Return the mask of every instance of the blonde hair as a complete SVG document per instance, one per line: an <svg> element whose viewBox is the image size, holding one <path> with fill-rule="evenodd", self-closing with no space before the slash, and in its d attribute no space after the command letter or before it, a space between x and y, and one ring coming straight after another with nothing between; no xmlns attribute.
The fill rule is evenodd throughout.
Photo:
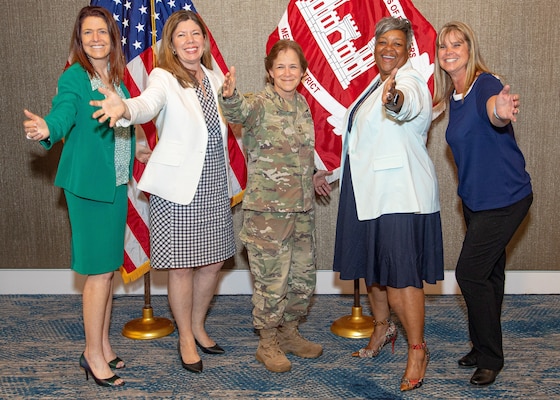
<svg viewBox="0 0 560 400"><path fill-rule="evenodd" d="M454 89L453 83L448 73L440 67L438 51L444 40L452 33L457 34L457 39L466 43L468 47L469 57L466 67L466 73L464 85L465 90L462 97L480 73L485 72L492 73L484 61L480 53L480 48L475 34L471 27L465 23L457 21L452 21L445 24L440 30L436 39L436 52L434 76L434 94L433 103L437 104L448 101L450 96Z"/></svg>

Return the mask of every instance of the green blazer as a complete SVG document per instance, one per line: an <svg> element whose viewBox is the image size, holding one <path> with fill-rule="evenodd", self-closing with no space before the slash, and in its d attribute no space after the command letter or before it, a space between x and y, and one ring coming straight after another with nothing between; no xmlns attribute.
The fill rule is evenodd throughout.
<svg viewBox="0 0 560 400"><path fill-rule="evenodd" d="M116 188L116 176L114 158L115 142L113 129L106 123L101 124L91 116L97 108L89 105L90 100L101 100L105 97L97 91L92 90L89 76L79 63L74 63L61 76L58 82L58 91L52 102L52 110L45 118L50 134L49 139L40 142L48 150L58 141L65 140L55 180L55 185L69 191L77 196L97 201L110 202L114 200ZM135 149L135 137L131 131L131 151L129 176L131 176ZM121 87L127 98L131 96L122 82Z"/></svg>

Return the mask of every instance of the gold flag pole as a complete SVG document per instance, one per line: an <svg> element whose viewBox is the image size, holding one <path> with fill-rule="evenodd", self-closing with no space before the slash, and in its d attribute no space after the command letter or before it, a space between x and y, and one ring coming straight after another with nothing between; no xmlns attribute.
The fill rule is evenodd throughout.
<svg viewBox="0 0 560 400"><path fill-rule="evenodd" d="M154 339L166 336L170 334L174 331L174 324L168 319L153 316L153 308L151 307L150 280L150 273L149 269L144 275L144 297L145 303L142 314L142 318L135 319L125 324L122 331L123 336L133 339L143 340L148 339ZM152 47L153 65L155 65L156 57L156 46L157 36L155 16L155 7L154 0L150 0L151 11L152 41Z"/></svg>
<svg viewBox="0 0 560 400"><path fill-rule="evenodd" d="M359 279L354 279L354 304L352 308L352 314L347 316L342 317L333 322L331 326L331 331L335 334L342 337L359 339L362 338L369 338L373 332L374 327L373 322L373 317L369 316L364 316L362 313L362 308L360 305Z"/></svg>
<svg viewBox="0 0 560 400"><path fill-rule="evenodd" d="M153 316L153 309L150 303L150 270L144 276L144 285L145 293L144 295L145 305L143 309L142 318L132 320L125 324L122 331L123 336L133 339L141 340L161 338L170 334L174 331L174 324L168 319Z"/></svg>

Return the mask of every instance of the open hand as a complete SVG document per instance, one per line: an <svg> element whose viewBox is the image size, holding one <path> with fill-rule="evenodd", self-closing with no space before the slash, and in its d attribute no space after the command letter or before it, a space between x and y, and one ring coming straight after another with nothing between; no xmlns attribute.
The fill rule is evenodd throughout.
<svg viewBox="0 0 560 400"><path fill-rule="evenodd" d="M28 119L23 122L24 129L27 139L32 140L38 141L47 139L50 135L48 127L44 119L38 115L34 114L26 109L24 109L24 114Z"/></svg>
<svg viewBox="0 0 560 400"><path fill-rule="evenodd" d="M508 119L516 123L516 116L519 112L520 101L519 98L519 94L511 94L510 91L511 90L510 85L505 85L504 87L496 97L495 102L495 108L497 113L501 120L506 120Z"/></svg>
<svg viewBox="0 0 560 400"><path fill-rule="evenodd" d="M236 73L235 68L233 65L225 75L225 77L224 82L222 88L222 96L225 98L231 97L233 95L236 85Z"/></svg>
<svg viewBox="0 0 560 400"><path fill-rule="evenodd" d="M89 102L89 104L96 107L100 107L101 108L93 113L92 117L97 119L101 124L110 119L109 126L114 127L117 121L123 117L128 111L128 110L123 100L115 91L101 87L98 89L101 94L105 95L105 100L93 100Z"/></svg>

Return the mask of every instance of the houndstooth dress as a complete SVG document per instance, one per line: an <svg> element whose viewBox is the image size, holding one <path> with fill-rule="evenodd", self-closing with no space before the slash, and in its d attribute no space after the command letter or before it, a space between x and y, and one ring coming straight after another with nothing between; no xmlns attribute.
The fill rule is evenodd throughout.
<svg viewBox="0 0 560 400"><path fill-rule="evenodd" d="M232 217L227 186L227 169L223 153L223 143L216 103L208 78L204 76L203 83L207 96L205 97L200 87L195 89L202 108L208 130L208 141L205 159L200 180L193 200L188 206L171 202L154 195L150 195L151 249L151 266L156 269L193 267L202 266L222 261L234 255L235 247Z"/></svg>

